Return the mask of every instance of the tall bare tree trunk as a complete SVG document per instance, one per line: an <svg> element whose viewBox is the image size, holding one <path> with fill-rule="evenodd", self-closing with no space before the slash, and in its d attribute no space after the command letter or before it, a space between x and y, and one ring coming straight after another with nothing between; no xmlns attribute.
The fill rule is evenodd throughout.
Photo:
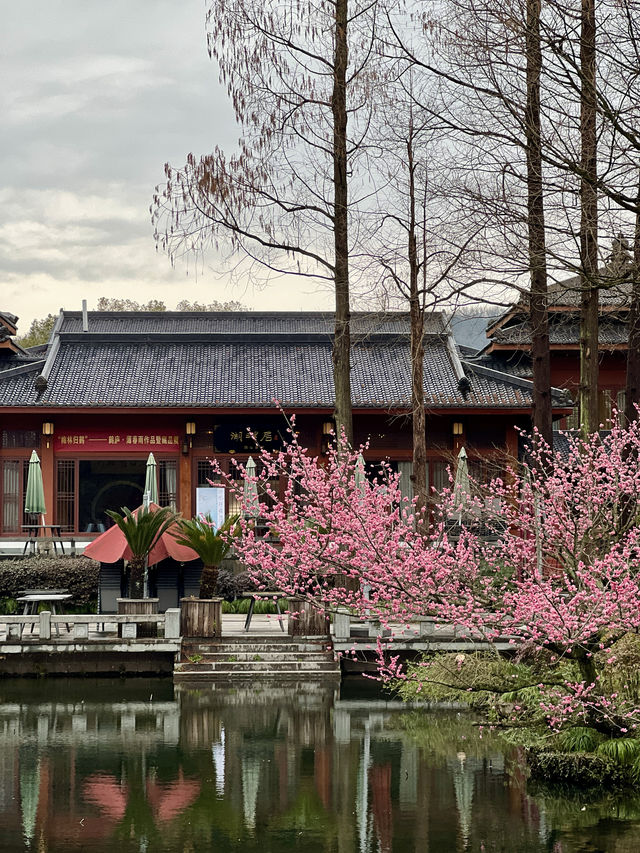
<svg viewBox="0 0 640 853"><path fill-rule="evenodd" d="M586 436L598 430L598 377L599 371L598 326L599 291L597 286L598 262L597 228L598 224L597 176L596 95L596 33L595 0L582 0L580 56L581 76L581 105L580 121L581 143L581 172L580 194L581 208L580 237L581 271L580 354L580 375L579 398L582 435Z"/></svg>
<svg viewBox="0 0 640 853"><path fill-rule="evenodd" d="M349 444L353 444L353 434L350 371L350 324L348 242L347 132L346 78L348 55L347 37L348 9L348 0L335 0L336 15L334 77L332 104L333 125L334 210L335 280L336 315L333 354L336 432L340 441L343 433Z"/></svg>
<svg viewBox="0 0 640 853"><path fill-rule="evenodd" d="M527 0L526 53L526 83L527 89L525 119L528 205L528 235L531 290L529 307L532 339L533 395L533 424L539 435L548 445L552 444L552 419L546 251L544 200L542 174L540 97L542 59L540 33L541 0Z"/></svg>
<svg viewBox="0 0 640 853"><path fill-rule="evenodd" d="M640 184L639 182L636 213L633 256L632 285L628 329L627 366L625 396L625 423L628 424L637 419L638 415L635 404L640 403Z"/></svg>
<svg viewBox="0 0 640 853"><path fill-rule="evenodd" d="M419 263L416 232L416 198L413 123L411 119L407 143L409 185L409 200L410 208L408 238L408 254L410 278L410 290L409 294L410 314L411 386L413 457L413 484L416 501L415 511L418 529L424 529L428 524L427 510L428 495L426 477L426 426L423 377L424 367L424 307L421 303L419 289ZM424 256L423 264L427 263Z"/></svg>

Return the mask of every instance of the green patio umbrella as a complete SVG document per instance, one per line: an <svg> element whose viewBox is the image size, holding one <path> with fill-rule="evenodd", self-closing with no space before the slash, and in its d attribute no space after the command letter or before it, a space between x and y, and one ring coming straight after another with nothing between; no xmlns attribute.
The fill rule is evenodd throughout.
<svg viewBox="0 0 640 853"><path fill-rule="evenodd" d="M257 518L260 513L258 491L257 483L246 478L253 478L256 474L256 464L250 455L246 465L246 477L244 481L243 492L244 513L245 517L249 517Z"/></svg>
<svg viewBox="0 0 640 853"><path fill-rule="evenodd" d="M41 466L39 458L35 450L33 450L31 455L28 467L28 472L25 499L25 512L36 514L43 516L46 512L43 481Z"/></svg>
<svg viewBox="0 0 640 853"><path fill-rule="evenodd" d="M149 453L146 465L146 473L144 489L145 494L148 494L149 503L159 504L157 478L157 465L153 453Z"/></svg>

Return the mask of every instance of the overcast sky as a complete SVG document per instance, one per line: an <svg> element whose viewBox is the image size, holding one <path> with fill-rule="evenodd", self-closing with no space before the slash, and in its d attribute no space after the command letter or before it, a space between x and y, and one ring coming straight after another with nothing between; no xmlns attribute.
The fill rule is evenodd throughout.
<svg viewBox="0 0 640 853"><path fill-rule="evenodd" d="M182 265L173 270L165 254L156 253L148 209L155 186L163 182L163 164L182 165L188 152L205 153L217 144L231 151L239 134L224 91L217 82L217 68L206 53L204 0L11 0L0 0L2 23L0 62L0 92L2 185L0 189L0 308L20 316L19 333L25 333L32 319L63 308L78 310L84 297L92 308L101 295L125 297L143 301L162 298L170 309L183 298L201 301L238 299L249 307L270 309L332 308L331 294L288 280L261 292L224 281L218 258L211 258L205 268Z"/></svg>

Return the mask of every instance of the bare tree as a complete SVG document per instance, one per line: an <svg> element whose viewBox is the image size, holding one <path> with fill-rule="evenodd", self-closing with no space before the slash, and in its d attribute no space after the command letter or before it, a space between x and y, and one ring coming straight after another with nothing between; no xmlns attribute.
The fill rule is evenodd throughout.
<svg viewBox="0 0 640 853"><path fill-rule="evenodd" d="M546 243L543 173L542 163L541 92L542 57L540 32L541 0L526 0L525 52L526 56L526 94L524 127L527 182L527 217L531 292L529 309L532 337L531 350L533 377L533 424L540 436L548 446L552 445L551 375L550 360Z"/></svg>
<svg viewBox="0 0 640 853"><path fill-rule="evenodd" d="M449 203L441 187L450 157L437 120L423 105L429 98L429 91L417 91L411 68L404 67L395 65L396 76L387 73L385 92L380 94L369 141L376 154L371 157L372 206L364 219L367 226L362 248L368 273L384 292L387 304L409 311L410 340L413 485L417 523L424 528L428 523L429 492L427 478L427 442L424 387L425 329L428 317L439 305L450 305L463 265L477 232L476 228L460 227L458 205Z"/></svg>
<svg viewBox="0 0 640 853"><path fill-rule="evenodd" d="M547 442L552 436L547 288L547 257L540 98L542 63L540 32L541 0L447 0L436 23L425 18L423 23L430 43L426 52L409 45L398 25L392 25L397 45L407 61L433 75L439 81L440 98L430 109L459 151L458 185L454 188L470 219L492 221L484 251L477 254L485 281L501 273L519 278L526 273L530 284L526 291L532 334L532 366L534 382L534 425Z"/></svg>
<svg viewBox="0 0 640 853"><path fill-rule="evenodd" d="M331 283L335 291L336 314L333 347L336 429L352 442L350 370L349 230L350 208L358 201L350 198L350 181L359 182L358 161L366 134L372 100L369 64L375 38L377 0L211 0L207 18L210 55L217 61L243 133L238 154L230 157L219 149L198 158L191 154L182 170L166 166L167 183L163 192L156 191L151 209L157 241L174 259L184 252L199 253L223 243L248 262L242 269L247 275L256 268Z"/></svg>
<svg viewBox="0 0 640 853"><path fill-rule="evenodd" d="M580 374L579 401L581 420L581 430L585 437L598 430L599 316L598 262L597 125L596 72L596 25L595 0L581 0L580 35L580 192L580 272L581 294L580 329Z"/></svg>
<svg viewBox="0 0 640 853"><path fill-rule="evenodd" d="M440 80L442 96L435 112L456 141L467 149L467 168L460 166L462 194L478 214L491 216L496 226L483 258L486 267L492 262L515 275L528 269L530 281L528 298L532 335L532 356L536 403L533 417L542 433L549 436L550 427L546 279L573 273L581 317L580 344L581 360L580 395L583 432L591 432L598 427L598 330L599 288L615 284L599 260L599 237L630 229L638 211L637 172L640 160L638 103L640 4L635 0L544 0L445 0L437 27L425 20L429 49L420 52L408 46L400 34L398 40L408 57ZM517 240L529 247L525 265Z"/></svg>
<svg viewBox="0 0 640 853"><path fill-rule="evenodd" d="M625 415L631 420L637 416L634 404L640 401L640 299L638 275L640 224L640 191L638 185L640 153L640 5L636 0L582 0L578 14L566 15L566 3L553 3L556 13L545 39L547 52L555 66L555 81L560 80L567 91L580 94L580 158L576 161L573 150L556 138L547 153L549 162L578 176L580 183L581 215L580 240L581 330L582 369L581 374L581 403L588 408L583 423L597 429L597 403L594 392L598 379L597 352L598 299L602 289L613 288L621 291L620 284L631 281ZM598 269L598 237L626 231L634 243L635 269L631 270L631 257L625 265L611 263ZM607 219L603 228L603 209Z"/></svg>

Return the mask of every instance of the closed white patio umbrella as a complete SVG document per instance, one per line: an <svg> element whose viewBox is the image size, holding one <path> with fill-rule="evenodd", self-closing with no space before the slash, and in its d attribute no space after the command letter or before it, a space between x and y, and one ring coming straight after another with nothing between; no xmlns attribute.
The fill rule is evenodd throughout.
<svg viewBox="0 0 640 853"><path fill-rule="evenodd" d="M157 473L157 465L153 453L149 453L146 465L146 471L144 491L145 495L148 495L148 504L159 504L158 494Z"/></svg>
<svg viewBox="0 0 640 853"><path fill-rule="evenodd" d="M248 518L257 518L260 514L257 482L253 479L256 475L256 464L250 455L246 465L246 477L244 481L243 492L244 516Z"/></svg>

